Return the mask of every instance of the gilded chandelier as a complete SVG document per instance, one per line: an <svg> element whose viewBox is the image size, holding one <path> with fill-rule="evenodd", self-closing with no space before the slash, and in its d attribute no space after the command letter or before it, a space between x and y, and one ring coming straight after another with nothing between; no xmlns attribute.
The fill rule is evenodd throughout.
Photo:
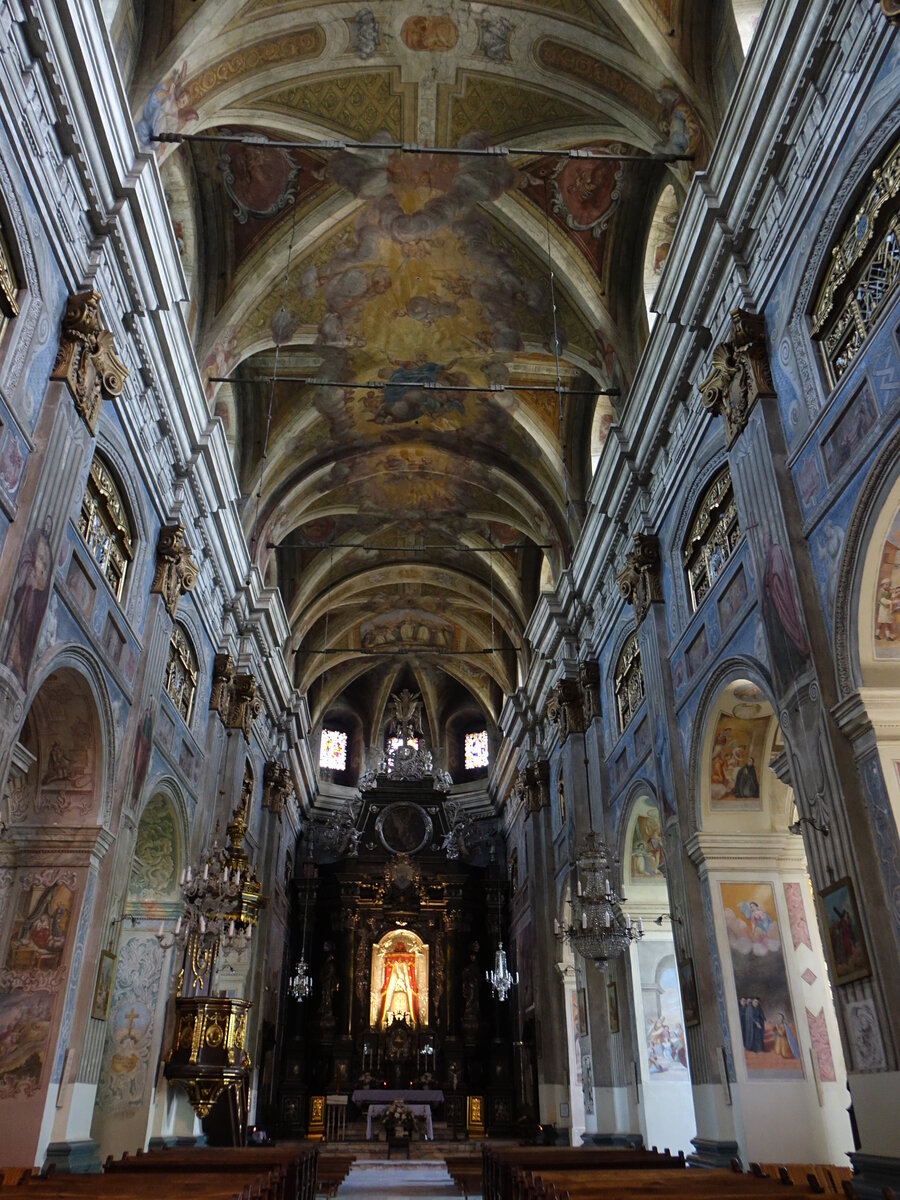
<svg viewBox="0 0 900 1200"><path fill-rule="evenodd" d="M607 972L610 960L623 954L633 942L644 937L641 918L635 924L621 906L624 900L613 889L609 878L610 856L608 848L598 834L591 830L584 838L576 855L576 894L572 900L572 925L565 926L554 920L555 935L562 941L566 941L586 960L593 961L601 972Z"/></svg>
<svg viewBox="0 0 900 1200"><path fill-rule="evenodd" d="M165 950L174 946L182 949L191 942L196 949L209 950L221 948L225 954L241 955L250 944L260 910L267 902L261 894L261 885L254 867L250 866L243 844L247 829L247 802L242 799L228 824L226 843L219 847L218 830L208 854L194 867L188 865L181 873L182 909L172 933L166 933L162 922L156 937Z"/></svg>

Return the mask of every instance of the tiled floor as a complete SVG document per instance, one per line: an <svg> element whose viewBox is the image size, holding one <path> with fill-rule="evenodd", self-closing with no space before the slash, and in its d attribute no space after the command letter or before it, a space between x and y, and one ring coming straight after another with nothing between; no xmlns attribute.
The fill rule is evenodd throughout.
<svg viewBox="0 0 900 1200"><path fill-rule="evenodd" d="M338 1200L401 1200L408 1197L417 1200L451 1200L459 1195L443 1160L399 1162L393 1161L358 1159L337 1191Z"/></svg>

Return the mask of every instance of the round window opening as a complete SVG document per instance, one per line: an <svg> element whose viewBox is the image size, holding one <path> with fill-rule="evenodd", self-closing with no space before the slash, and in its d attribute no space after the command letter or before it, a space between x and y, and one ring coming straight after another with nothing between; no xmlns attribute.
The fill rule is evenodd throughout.
<svg viewBox="0 0 900 1200"><path fill-rule="evenodd" d="M407 802L398 802L389 805L381 812L376 821L376 831L385 849L394 854L415 854L424 849L431 841L433 830L432 821L419 805Z"/></svg>

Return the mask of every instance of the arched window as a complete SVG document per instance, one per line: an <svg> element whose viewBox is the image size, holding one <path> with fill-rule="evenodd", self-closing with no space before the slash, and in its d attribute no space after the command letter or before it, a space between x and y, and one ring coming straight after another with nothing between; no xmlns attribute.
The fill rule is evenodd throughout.
<svg viewBox="0 0 900 1200"><path fill-rule="evenodd" d="M885 301L900 281L900 212L896 200L900 192L900 145L899 141L880 167L873 172L872 181L852 219L843 230L832 250L830 266L813 313L812 333L820 342L832 385L836 384L855 357L883 309Z"/></svg>
<svg viewBox="0 0 900 1200"><path fill-rule="evenodd" d="M701 501L683 549L683 563L688 582L692 606L696 610L728 560L741 535L736 505L729 468L726 466L715 478Z"/></svg>
<svg viewBox="0 0 900 1200"><path fill-rule="evenodd" d="M19 287L11 255L2 231L0 229L0 339L10 320L17 316L19 311L17 299Z"/></svg>
<svg viewBox="0 0 900 1200"><path fill-rule="evenodd" d="M467 732L464 736L464 771L472 771L488 767L489 763L489 747L487 729Z"/></svg>
<svg viewBox="0 0 900 1200"><path fill-rule="evenodd" d="M624 732L643 702L644 696L644 684L638 638L636 629L626 639L616 667L614 682L620 732Z"/></svg>
<svg viewBox="0 0 900 1200"><path fill-rule="evenodd" d="M128 564L133 558L132 532L124 504L118 489L108 469L100 457L95 455L91 465L87 484L82 501L79 529L91 553L118 600L122 597Z"/></svg>
<svg viewBox="0 0 900 1200"><path fill-rule="evenodd" d="M179 712L186 723L190 722L199 674L197 657L183 627L176 622L173 627L169 648L165 680L165 689L166 693Z"/></svg>
<svg viewBox="0 0 900 1200"><path fill-rule="evenodd" d="M347 766L348 735L346 731L334 729L322 729L320 746L319 768L323 770L344 771Z"/></svg>

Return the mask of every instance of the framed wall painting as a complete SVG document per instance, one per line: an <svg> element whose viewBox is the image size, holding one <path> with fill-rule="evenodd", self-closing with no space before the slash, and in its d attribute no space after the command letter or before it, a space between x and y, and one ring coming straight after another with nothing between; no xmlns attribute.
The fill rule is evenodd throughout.
<svg viewBox="0 0 900 1200"><path fill-rule="evenodd" d="M852 882L849 877L845 877L819 891L819 900L825 936L824 940L832 979L836 986L871 976L871 967L860 923L858 907Z"/></svg>
<svg viewBox="0 0 900 1200"><path fill-rule="evenodd" d="M116 956L111 951L101 950L91 1012L91 1019L106 1020L108 1015L115 972Z"/></svg>
<svg viewBox="0 0 900 1200"><path fill-rule="evenodd" d="M609 1026L610 1033L618 1033L620 1029L619 1008L618 1004L617 987L615 982L609 982L606 989L607 993L607 1003Z"/></svg>
<svg viewBox="0 0 900 1200"><path fill-rule="evenodd" d="M700 1012L692 959L686 958L678 962L678 972L681 992L682 1010L685 1028L700 1025Z"/></svg>

